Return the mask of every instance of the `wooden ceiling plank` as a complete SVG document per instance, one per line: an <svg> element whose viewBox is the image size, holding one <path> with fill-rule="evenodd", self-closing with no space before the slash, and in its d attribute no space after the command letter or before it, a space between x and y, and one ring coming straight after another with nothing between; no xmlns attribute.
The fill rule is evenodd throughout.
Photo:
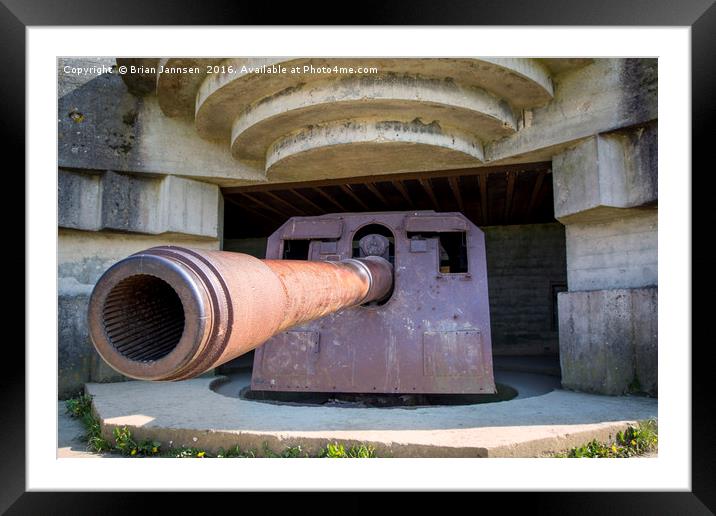
<svg viewBox="0 0 716 516"><path fill-rule="evenodd" d="M460 189L458 178L454 176L448 178L449 185L458 204L459 210L464 213L465 211L464 203Z"/></svg>
<svg viewBox="0 0 716 516"><path fill-rule="evenodd" d="M398 191L411 208L414 208L414 203L408 192L406 187L402 181L399 180L395 181L391 181L391 183Z"/></svg>
<svg viewBox="0 0 716 516"><path fill-rule="evenodd" d="M488 197L487 193L487 182L488 174L483 175L479 176L479 186L481 201L481 225L485 226L488 225L488 210L487 201Z"/></svg>
<svg viewBox="0 0 716 516"><path fill-rule="evenodd" d="M326 213L326 209L316 204L307 197L299 192L292 188L290 188L287 190L303 201L321 214Z"/></svg>
<svg viewBox="0 0 716 516"><path fill-rule="evenodd" d="M349 196L364 209L371 212L371 208L352 191L350 185L339 185L340 189Z"/></svg>
<svg viewBox="0 0 716 516"><path fill-rule="evenodd" d="M529 220L538 200L539 193L542 188L546 173L545 171L541 171L537 176L528 207L526 217Z"/></svg>
<svg viewBox="0 0 716 516"><path fill-rule="evenodd" d="M292 205L275 194L269 191L266 191L265 194L278 203L284 206L288 209L290 213L295 212L300 215L307 215L307 211L300 209L297 205Z"/></svg>
<svg viewBox="0 0 716 516"><path fill-rule="evenodd" d="M223 188L222 190L227 193L250 192L304 188L312 188L326 186L335 186L348 183L352 184L365 183L391 182L398 181L440 178L455 176L469 176L476 175L481 176L485 174L515 171L549 171L551 167L551 161L488 166L434 171L387 174L346 178L336 178L302 182L280 183L265 183Z"/></svg>
<svg viewBox="0 0 716 516"><path fill-rule="evenodd" d="M373 183L368 182L364 184L371 192L375 196L387 207L391 206L390 205L390 204L385 197L378 189Z"/></svg>
<svg viewBox="0 0 716 516"><path fill-rule="evenodd" d="M428 178L418 180L421 185L428 195L434 207L435 211L440 211L440 207L432 187L430 183L430 179Z"/></svg>
<svg viewBox="0 0 716 516"><path fill-rule="evenodd" d="M269 221L273 224L277 221L274 217L265 214L259 211L249 207L244 204L240 203L234 199L228 196L225 196L224 199L230 203L236 206L241 210L242 210Z"/></svg>
<svg viewBox="0 0 716 516"><path fill-rule="evenodd" d="M239 194L247 198L259 206L269 211L273 212L282 217L286 217L286 218L290 217L290 213L286 213L279 210L271 206L252 195L248 193L241 193Z"/></svg>
<svg viewBox="0 0 716 516"><path fill-rule="evenodd" d="M328 194L321 189L322 188L316 187L318 188L313 188L313 190L320 194L320 195L334 205L339 208L340 211L345 212L349 211L333 197ZM329 211L324 209L325 212Z"/></svg>
<svg viewBox="0 0 716 516"><path fill-rule="evenodd" d="M504 218L504 223L509 223L510 218L510 214L514 193L515 182L516 176L516 172L511 171L507 173L507 187L505 203Z"/></svg>

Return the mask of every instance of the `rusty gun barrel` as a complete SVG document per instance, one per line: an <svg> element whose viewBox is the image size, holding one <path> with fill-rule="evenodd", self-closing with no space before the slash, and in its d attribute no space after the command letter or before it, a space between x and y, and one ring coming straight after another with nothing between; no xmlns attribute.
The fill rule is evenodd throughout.
<svg viewBox="0 0 716 516"><path fill-rule="evenodd" d="M135 379L165 381L192 378L258 347L271 337L293 326L316 319L342 309L385 298L392 288L393 272L389 261L377 256L339 261L261 260L245 254L163 246L149 249L125 258L108 269L96 284L89 301L89 326L92 342L103 359L116 370Z"/></svg>

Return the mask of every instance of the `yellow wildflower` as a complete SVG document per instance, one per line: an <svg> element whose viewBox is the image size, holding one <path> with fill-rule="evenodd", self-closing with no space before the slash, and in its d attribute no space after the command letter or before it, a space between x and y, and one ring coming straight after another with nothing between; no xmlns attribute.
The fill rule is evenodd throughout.
<svg viewBox="0 0 716 516"><path fill-rule="evenodd" d="M613 444L611 448L614 453L617 453L617 448L615 444Z"/></svg>
<svg viewBox="0 0 716 516"><path fill-rule="evenodd" d="M197 457L202 458L205 456L205 452L203 451L202 451L197 454Z"/></svg>
<svg viewBox="0 0 716 516"><path fill-rule="evenodd" d="M636 442L633 438L630 443L632 446L636 446L637 443Z"/></svg>
<svg viewBox="0 0 716 516"><path fill-rule="evenodd" d="M158 452L158 448L157 447L153 447L152 450L153 453L157 453Z"/></svg>
<svg viewBox="0 0 716 516"><path fill-rule="evenodd" d="M137 451L136 449L132 449L131 451L131 455L136 455Z"/></svg>

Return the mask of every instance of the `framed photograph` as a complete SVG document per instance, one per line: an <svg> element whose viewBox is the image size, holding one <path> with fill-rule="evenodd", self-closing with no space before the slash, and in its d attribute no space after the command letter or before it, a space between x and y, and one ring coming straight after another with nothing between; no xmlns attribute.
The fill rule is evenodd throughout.
<svg viewBox="0 0 716 516"><path fill-rule="evenodd" d="M714 9L708 2L644 7L631 2L592 7L505 3L407 11L384 5L380 22L364 12L355 21L366 26L322 26L286 26L257 27L253 9L232 6L164 12L154 5L127 3L119 14L96 4L4 3L6 120L17 120L6 140L26 149L26 326L25 383L18 367L7 377L4 441L8 443L0 508L11 513L77 512L77 491L120 491L86 498L86 513L116 510L125 491L580 491L579 496L539 494L558 512L599 513L636 504L652 512L702 513L715 507L708 471L714 455L705 392L692 382L708 363L691 338L691 168L712 109ZM235 12L246 25L210 27Z"/></svg>

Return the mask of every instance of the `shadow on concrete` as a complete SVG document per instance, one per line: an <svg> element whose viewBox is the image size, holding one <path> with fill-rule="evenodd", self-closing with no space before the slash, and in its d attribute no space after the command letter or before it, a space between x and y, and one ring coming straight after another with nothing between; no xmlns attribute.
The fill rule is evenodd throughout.
<svg viewBox="0 0 716 516"><path fill-rule="evenodd" d="M657 417L657 400L643 397L612 397L548 389L549 379L541 387L535 383L532 397L521 396L509 401L476 405L386 408L343 408L320 406L298 406L276 405L228 397L212 390L211 385L221 381L226 382L226 378L199 378L175 383L126 382L113 384L88 384L88 390L94 397L95 407L107 424L125 424L148 428L153 427L219 432L301 432L375 430L407 431L449 429L457 430L496 427L533 427L589 424L647 419ZM229 385L239 389L248 384L250 376L244 373L243 382L236 378ZM538 395L538 386L543 392Z"/></svg>

